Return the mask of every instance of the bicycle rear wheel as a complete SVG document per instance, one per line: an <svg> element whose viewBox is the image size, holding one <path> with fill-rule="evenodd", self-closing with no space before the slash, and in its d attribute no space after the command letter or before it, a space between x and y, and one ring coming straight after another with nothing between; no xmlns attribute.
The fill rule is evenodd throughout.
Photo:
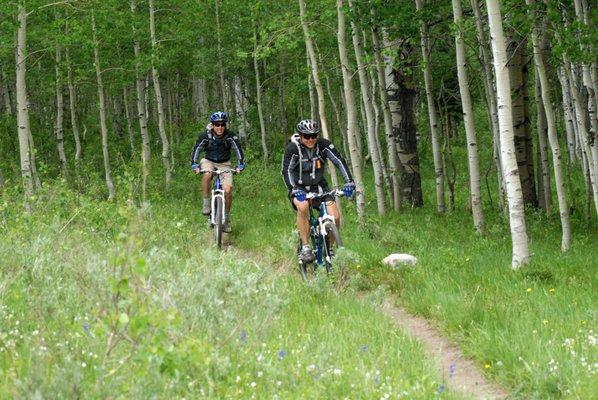
<svg viewBox="0 0 598 400"><path fill-rule="evenodd" d="M213 217L214 223L213 227L214 241L218 248L221 248L222 240L223 210L224 205L221 197L216 197L215 200L214 210L215 214Z"/></svg>
<svg viewBox="0 0 598 400"><path fill-rule="evenodd" d="M333 257L337 248L343 247L342 237L341 239L340 233L337 227L334 223L329 223L325 225L326 233L326 240L323 241L324 249L325 263L325 267L328 274L332 271L332 265L330 261Z"/></svg>

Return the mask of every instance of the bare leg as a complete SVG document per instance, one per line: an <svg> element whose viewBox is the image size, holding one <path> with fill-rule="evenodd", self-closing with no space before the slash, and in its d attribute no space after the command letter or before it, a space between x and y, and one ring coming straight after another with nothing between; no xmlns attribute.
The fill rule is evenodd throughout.
<svg viewBox="0 0 598 400"><path fill-rule="evenodd" d="M202 186L203 198L209 198L210 196L210 185L212 177L212 173L205 173L202 178Z"/></svg>
<svg viewBox="0 0 598 400"><path fill-rule="evenodd" d="M225 208L226 212L230 212L232 204L232 186L226 185L223 186L225 198Z"/></svg>
<svg viewBox="0 0 598 400"><path fill-rule="evenodd" d="M296 199L293 199L293 202L297 209L297 227L302 245L308 244L309 228L309 205L308 201L301 202Z"/></svg>

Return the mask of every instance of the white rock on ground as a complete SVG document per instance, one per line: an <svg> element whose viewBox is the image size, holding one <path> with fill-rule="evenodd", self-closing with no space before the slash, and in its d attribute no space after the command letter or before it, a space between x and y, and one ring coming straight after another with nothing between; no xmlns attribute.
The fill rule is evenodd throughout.
<svg viewBox="0 0 598 400"><path fill-rule="evenodd" d="M413 266L417 264L418 260L415 256L408 254L399 254L395 253L389 255L382 260L382 263L389 266L395 266L406 265Z"/></svg>

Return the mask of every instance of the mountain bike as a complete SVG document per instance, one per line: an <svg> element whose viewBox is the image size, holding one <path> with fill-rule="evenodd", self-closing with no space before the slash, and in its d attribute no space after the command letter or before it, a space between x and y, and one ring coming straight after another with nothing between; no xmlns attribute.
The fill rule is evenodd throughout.
<svg viewBox="0 0 598 400"><path fill-rule="evenodd" d="M313 263L314 272L319 267L324 267L327 273L332 272L332 261L336 248L343 247L343 242L333 216L327 213L327 206L325 201L316 201L324 199L327 196L332 195L336 197L340 197L344 196L344 191L337 189L332 190L321 194L315 193L307 193L306 198L309 203L309 215L310 237L316 257ZM301 276L304 281L308 279L308 275L309 263L304 262L299 256L302 245L300 240L297 251L299 262L299 268Z"/></svg>
<svg viewBox="0 0 598 400"><path fill-rule="evenodd" d="M230 173L234 174L238 171L232 169L222 170L211 170L201 169L200 173L211 173L215 175L214 183L211 192L211 197L210 201L211 207L210 217L210 222L213 232L214 241L218 248L220 249L222 245L222 228L226 221L225 199L224 190L221 183L220 175L226 173Z"/></svg>

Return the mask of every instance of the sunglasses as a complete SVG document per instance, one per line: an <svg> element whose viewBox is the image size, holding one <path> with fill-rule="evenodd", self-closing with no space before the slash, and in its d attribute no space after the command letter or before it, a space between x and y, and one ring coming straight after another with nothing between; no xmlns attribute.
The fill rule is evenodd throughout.
<svg viewBox="0 0 598 400"><path fill-rule="evenodd" d="M226 123L213 123L212 125L215 127L225 127L226 125Z"/></svg>
<svg viewBox="0 0 598 400"><path fill-rule="evenodd" d="M301 136L306 139L311 140L317 139L318 135L317 134L315 135L308 135L302 134Z"/></svg>

